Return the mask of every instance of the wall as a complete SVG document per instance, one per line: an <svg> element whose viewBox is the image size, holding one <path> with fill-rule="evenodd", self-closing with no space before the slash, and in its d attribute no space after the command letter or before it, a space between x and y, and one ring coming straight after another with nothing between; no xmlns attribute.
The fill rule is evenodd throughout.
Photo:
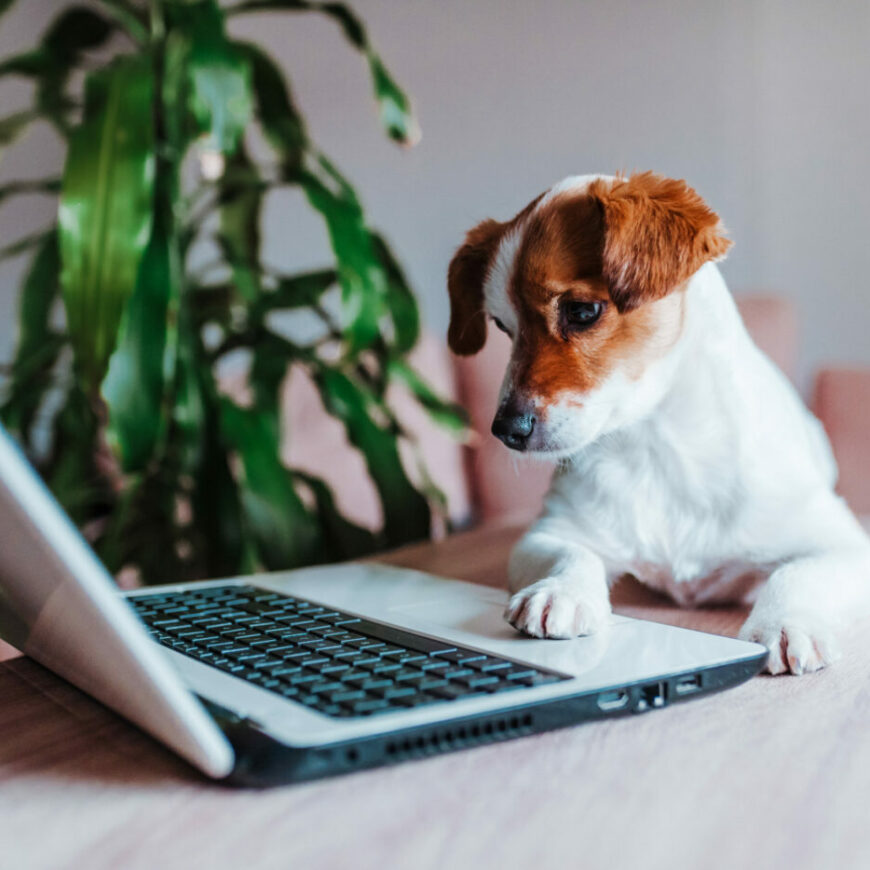
<svg viewBox="0 0 870 870"><path fill-rule="evenodd" d="M433 330L444 331L447 317L444 274L451 253L470 224L485 216L508 217L553 181L571 173L651 168L688 179L721 214L737 244L723 268L733 290L774 289L790 295L800 307L804 346L802 380L822 361L870 363L868 288L870 210L867 144L870 133L867 88L870 77L870 5L860 0L827 3L792 0L712 2L526 2L437 0L357 0L355 4L396 76L415 97L424 134L420 146L404 153L386 140L377 126L364 67L330 20L317 16L256 15L235 20L237 34L259 40L283 59L313 136L357 184L373 219L393 240L421 297L426 318ZM329 255L322 228L292 192L270 201L266 252L275 263L289 267L316 265ZM0 54L15 50L35 32L54 4L48 0L21 0L0 30ZM59 164L59 148L46 133L14 149L0 166L4 178ZM16 236L45 214L46 204L6 206L0 213L0 241ZM9 316L18 263L0 268L0 351L7 351L13 336ZM4 111L23 96L23 85L0 83L0 104Z"/></svg>

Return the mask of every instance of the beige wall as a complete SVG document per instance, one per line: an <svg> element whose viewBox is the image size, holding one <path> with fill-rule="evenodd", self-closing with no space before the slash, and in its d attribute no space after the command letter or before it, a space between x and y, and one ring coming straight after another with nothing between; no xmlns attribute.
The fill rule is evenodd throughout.
<svg viewBox="0 0 870 870"><path fill-rule="evenodd" d="M261 41L284 61L314 137L357 184L374 222L387 232L407 267L431 327L442 332L447 316L444 283L445 264L464 230L480 217L507 217L552 182L570 173L648 168L687 178L721 214L737 243L723 270L733 290L771 288L791 295L800 307L803 329L803 379L821 361L870 363L868 287L870 222L870 4L862 0L819 2L784 0L713 2L509 2L498 0L359 0L355 3L394 72L416 98L424 135L419 147L405 153L385 140L376 124L364 67L330 21L314 16L252 16L234 25L238 33ZM314 265L328 256L322 229L293 194L281 194L270 203L266 250L272 260L288 267ZM16 49L55 4L49 0L21 0L0 29L0 54ZM34 136L0 163L2 178L57 164L61 156L50 136ZM7 206L0 214L0 240L12 237L46 214L45 204ZM0 349L7 349L12 338L9 316L17 266L0 267ZM25 87L0 82L0 103L4 110L22 97Z"/></svg>

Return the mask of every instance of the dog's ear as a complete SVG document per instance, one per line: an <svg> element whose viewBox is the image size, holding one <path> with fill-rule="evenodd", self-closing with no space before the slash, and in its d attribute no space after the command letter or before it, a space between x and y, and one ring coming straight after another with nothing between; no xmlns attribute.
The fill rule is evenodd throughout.
<svg viewBox="0 0 870 870"><path fill-rule="evenodd" d="M477 225L467 234L465 242L454 255L448 268L448 290L450 299L451 313L448 334L448 343L453 352L460 355L471 355L477 353L484 345L486 338L486 318L484 308L483 284L497 245L503 234L504 225L490 218Z"/></svg>
<svg viewBox="0 0 870 870"><path fill-rule="evenodd" d="M604 227L602 258L602 273L617 309L622 313L664 296L684 282L706 262L723 258L733 243L723 235L724 230L718 217L685 181L672 179L648 172L614 180L598 179L590 185L588 193L602 208Z"/></svg>

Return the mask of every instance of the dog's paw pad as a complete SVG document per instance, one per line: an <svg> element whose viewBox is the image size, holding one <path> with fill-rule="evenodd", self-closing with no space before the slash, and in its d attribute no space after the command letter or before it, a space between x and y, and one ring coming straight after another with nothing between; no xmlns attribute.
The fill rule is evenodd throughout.
<svg viewBox="0 0 870 870"><path fill-rule="evenodd" d="M541 581L522 590L511 597L505 612L506 620L521 632L538 638L567 638L595 633L606 624L609 613L609 606L606 599L600 602L589 600L551 581Z"/></svg>
<svg viewBox="0 0 870 870"><path fill-rule="evenodd" d="M841 656L833 630L829 626L809 620L791 619L779 619L761 620L750 618L739 633L740 639L757 642L767 647L769 654L765 669L772 674L790 673L798 675L817 671L831 664Z"/></svg>

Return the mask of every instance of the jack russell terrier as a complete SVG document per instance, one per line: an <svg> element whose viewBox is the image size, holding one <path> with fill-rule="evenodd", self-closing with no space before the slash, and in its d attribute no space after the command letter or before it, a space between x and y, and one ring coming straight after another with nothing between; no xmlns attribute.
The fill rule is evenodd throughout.
<svg viewBox="0 0 870 870"><path fill-rule="evenodd" d="M755 603L739 636L768 646L770 673L817 671L837 658L837 634L846 621L870 610L870 540L834 489L836 467L826 436L785 377L751 341L716 264L731 247L718 217L686 183L647 172L626 177L582 176L566 178L505 223L487 219L471 230L450 264L448 278L451 312L448 340L453 352L470 356L484 346L488 318L512 339L512 352L491 431L511 449L558 463L540 518L519 542L510 559L508 622L534 637L560 638L595 633L610 620L609 585L626 572L684 605L739 601Z"/></svg>

